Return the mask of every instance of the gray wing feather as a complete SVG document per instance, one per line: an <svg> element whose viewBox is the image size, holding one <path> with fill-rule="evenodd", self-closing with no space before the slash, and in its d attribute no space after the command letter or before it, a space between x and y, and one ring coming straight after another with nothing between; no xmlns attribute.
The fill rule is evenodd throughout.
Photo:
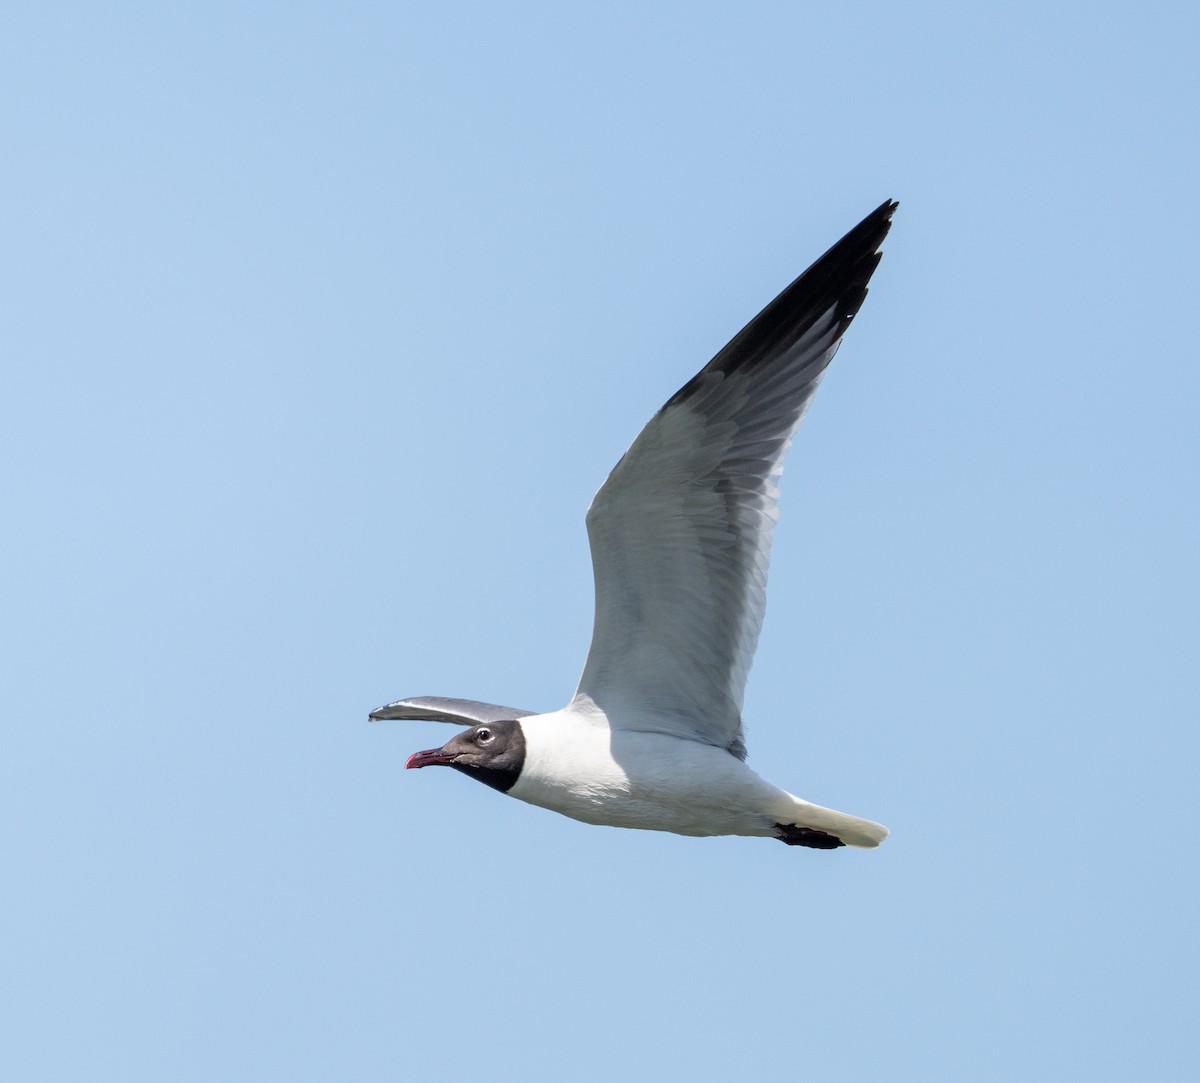
<svg viewBox="0 0 1200 1083"><path fill-rule="evenodd" d="M745 683L762 625L772 529L777 518L778 480L789 443L848 325L862 303L896 204L888 201L858 225L763 310L648 423L592 501L587 520L595 574L596 610L592 644L574 701L599 705L614 727L664 732L717 745L745 758L741 713Z"/></svg>
<svg viewBox="0 0 1200 1083"><path fill-rule="evenodd" d="M395 701L370 712L369 719L373 721L390 720L427 720L464 725L472 725L517 719L531 715L535 712L478 701L440 697L416 697Z"/></svg>

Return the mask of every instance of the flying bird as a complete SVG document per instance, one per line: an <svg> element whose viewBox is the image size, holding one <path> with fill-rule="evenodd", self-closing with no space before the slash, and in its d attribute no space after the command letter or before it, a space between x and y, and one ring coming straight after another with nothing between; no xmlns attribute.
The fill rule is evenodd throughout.
<svg viewBox="0 0 1200 1083"><path fill-rule="evenodd" d="M783 458L841 338L862 305L897 203L889 200L872 212L776 297L652 417L593 499L586 517L596 582L593 639L577 691L565 708L544 714L468 700L427 696L398 700L370 712L371 720L424 719L469 726L441 747L414 753L406 768L445 765L516 798L591 824L665 831L691 836L738 835L777 838L789 845L823 849L876 846L889 834L882 825L805 801L764 780L747 765L741 714L745 684L763 621L770 546Z"/></svg>

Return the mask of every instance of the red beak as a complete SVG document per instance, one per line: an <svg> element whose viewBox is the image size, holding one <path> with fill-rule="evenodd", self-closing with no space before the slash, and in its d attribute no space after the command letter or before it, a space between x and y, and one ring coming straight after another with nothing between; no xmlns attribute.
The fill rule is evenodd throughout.
<svg viewBox="0 0 1200 1083"><path fill-rule="evenodd" d="M455 755L446 753L442 748L416 752L408 758L405 765L406 769L417 769L433 765L450 765L457 759Z"/></svg>

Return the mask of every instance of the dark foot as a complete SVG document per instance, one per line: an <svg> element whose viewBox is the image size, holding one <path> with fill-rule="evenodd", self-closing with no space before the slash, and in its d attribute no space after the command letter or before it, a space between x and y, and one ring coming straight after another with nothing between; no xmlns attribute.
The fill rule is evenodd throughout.
<svg viewBox="0 0 1200 1083"><path fill-rule="evenodd" d="M820 849L834 849L845 845L840 839L833 835L816 829L785 824L776 824L777 836L780 840L791 846L801 846Z"/></svg>

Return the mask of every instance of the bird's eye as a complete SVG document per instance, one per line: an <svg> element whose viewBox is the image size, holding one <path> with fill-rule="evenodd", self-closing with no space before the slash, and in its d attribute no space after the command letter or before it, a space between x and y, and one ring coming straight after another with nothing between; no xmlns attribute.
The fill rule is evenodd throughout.
<svg viewBox="0 0 1200 1083"><path fill-rule="evenodd" d="M493 740L494 735L488 728L482 728L476 731L476 738L479 743L484 744L488 743Z"/></svg>

